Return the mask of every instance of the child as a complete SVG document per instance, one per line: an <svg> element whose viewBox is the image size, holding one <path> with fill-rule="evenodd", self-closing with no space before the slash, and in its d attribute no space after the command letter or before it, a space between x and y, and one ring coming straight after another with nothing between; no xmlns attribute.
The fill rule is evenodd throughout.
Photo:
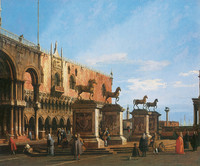
<svg viewBox="0 0 200 166"><path fill-rule="evenodd" d="M139 152L139 150L136 143L134 143L134 145L132 153L132 158L133 156L136 161L140 155Z"/></svg>

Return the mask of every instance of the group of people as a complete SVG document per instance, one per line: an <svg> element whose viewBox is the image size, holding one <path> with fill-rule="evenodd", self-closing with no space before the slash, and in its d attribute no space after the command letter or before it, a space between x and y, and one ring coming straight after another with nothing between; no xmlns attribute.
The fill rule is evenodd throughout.
<svg viewBox="0 0 200 166"><path fill-rule="evenodd" d="M62 143L64 139L68 138L67 137L67 135L64 129L63 128L59 128L57 131L57 141L58 145Z"/></svg>
<svg viewBox="0 0 200 166"><path fill-rule="evenodd" d="M179 154L184 154L184 149L189 149L189 145L190 143L193 149L193 151L197 151L198 146L200 146L200 131L198 134L197 131L194 131L193 135L191 137L188 130L183 138L183 135L181 131L179 135L179 136L176 140L176 153Z"/></svg>

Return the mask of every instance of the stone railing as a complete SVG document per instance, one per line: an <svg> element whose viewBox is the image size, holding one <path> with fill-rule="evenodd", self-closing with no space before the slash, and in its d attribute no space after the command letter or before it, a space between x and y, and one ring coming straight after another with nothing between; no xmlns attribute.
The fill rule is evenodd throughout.
<svg viewBox="0 0 200 166"><path fill-rule="evenodd" d="M31 47L47 54L49 54L49 51L46 50L41 48L41 47L32 42L29 41L24 38L23 35L19 36L11 32L7 31L7 30L0 27L0 34L12 39L25 45Z"/></svg>

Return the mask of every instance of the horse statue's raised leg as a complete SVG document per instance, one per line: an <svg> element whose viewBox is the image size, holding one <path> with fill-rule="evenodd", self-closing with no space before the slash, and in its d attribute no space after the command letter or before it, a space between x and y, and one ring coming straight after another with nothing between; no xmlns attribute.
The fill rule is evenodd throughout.
<svg viewBox="0 0 200 166"><path fill-rule="evenodd" d="M116 97L115 103L116 105L119 100L119 97Z"/></svg>

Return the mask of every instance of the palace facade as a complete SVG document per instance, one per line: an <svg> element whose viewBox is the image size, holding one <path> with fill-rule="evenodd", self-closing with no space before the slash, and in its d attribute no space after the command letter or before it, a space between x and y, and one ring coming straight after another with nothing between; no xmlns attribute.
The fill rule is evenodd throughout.
<svg viewBox="0 0 200 166"><path fill-rule="evenodd" d="M26 134L30 131L32 132L36 139L44 137L48 132L55 134L58 128L64 128L68 133L72 132L73 118L73 111L71 106L77 98L76 85L82 85L87 86L89 80L94 79L98 83L94 85L94 93L93 100L100 103L104 103L105 99L102 92L106 89L108 91L112 91L112 75L107 75L71 61L64 59L62 50L61 48L60 55L57 48L57 41L53 50L52 44L50 53L47 53L40 48L41 47L26 40L22 37L16 35L1 28L0 41L0 136L4 136L7 130L9 134L17 137ZM89 100L89 93L81 93L81 96L84 100ZM109 103L111 103L111 99L109 99Z"/></svg>

